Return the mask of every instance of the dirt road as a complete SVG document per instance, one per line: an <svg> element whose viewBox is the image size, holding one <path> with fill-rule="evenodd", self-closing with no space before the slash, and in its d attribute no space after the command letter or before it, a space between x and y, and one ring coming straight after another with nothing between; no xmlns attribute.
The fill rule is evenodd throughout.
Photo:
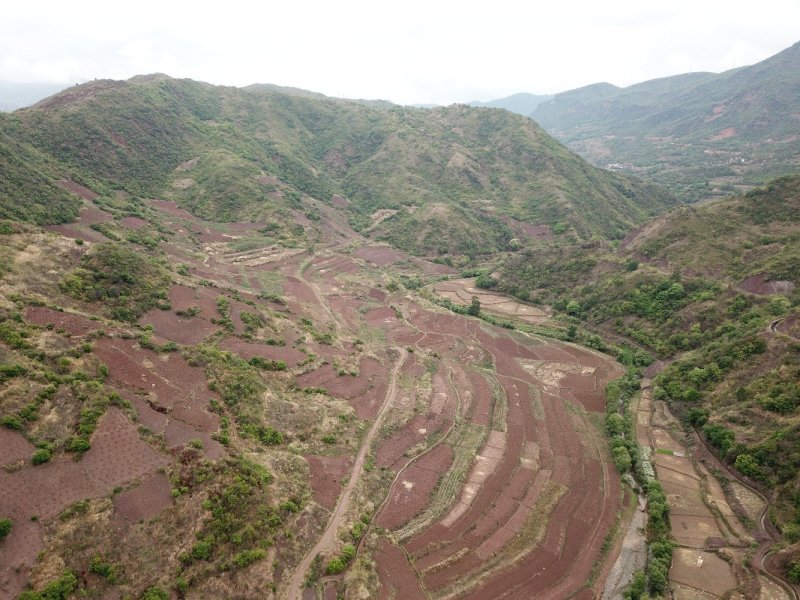
<svg viewBox="0 0 800 600"><path fill-rule="evenodd" d="M397 378L407 356L407 351L403 348L394 348L399 354L391 373L384 400L375 420L366 435L354 463L349 480L340 497L327 526L317 543L306 555L293 574L285 597L291 600L298 600L302 598L302 592L306 574L316 556L331 547L336 538L336 534L347 512L352 494L362 473L365 461L374 437L380 428L384 416L391 407L397 397Z"/></svg>

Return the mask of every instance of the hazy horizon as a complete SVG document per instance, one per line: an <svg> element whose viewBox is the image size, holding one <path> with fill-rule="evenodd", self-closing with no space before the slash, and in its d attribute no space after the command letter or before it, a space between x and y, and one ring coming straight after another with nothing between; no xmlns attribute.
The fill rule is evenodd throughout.
<svg viewBox="0 0 800 600"><path fill-rule="evenodd" d="M414 0L403 5L387 7L359 1L334 4L307 1L290 5L252 7L236 0L221 12L196 3L189 8L146 0L134 7L88 2L67 5L50 1L7 7L0 28L0 81L24 83L72 83L104 78L125 79L138 74L162 72L174 77L240 87L259 82L301 88L337 97L383 99L402 104L445 104L498 99L515 93L552 94L603 81L622 87L646 80L695 71L719 72L761 61L798 41L795 24L800 21L800 3L789 0L772 0L735 8L718 0L701 3L680 0L656 4L617 0L603 4L574 2L551 6L521 6L508 2L486 4L474 2L432 4Z"/></svg>

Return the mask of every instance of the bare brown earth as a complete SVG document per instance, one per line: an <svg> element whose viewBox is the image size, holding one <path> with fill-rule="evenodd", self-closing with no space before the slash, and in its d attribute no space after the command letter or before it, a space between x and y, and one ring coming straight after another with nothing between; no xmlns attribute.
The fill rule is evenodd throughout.
<svg viewBox="0 0 800 600"><path fill-rule="evenodd" d="M549 313L542 308L518 302L506 296L474 287L474 279L459 279L457 280L450 280L434 284L433 291L437 294L460 305L470 305L473 295L479 299L482 310L492 314L509 317L532 323L541 323L549 320Z"/></svg>
<svg viewBox="0 0 800 600"><path fill-rule="evenodd" d="M73 307L64 311L28 306L26 320L92 343L90 358L109 367L105 385L131 404L130 415L110 407L92 438L92 447L79 462L59 451L51 462L34 468L29 462L34 448L17 433L0 429L0 458L12 467L0 471L0 504L16 522L13 532L0 547L0 594L19 592L32 568L37 576L36 556L55 547L44 530L57 528L58 514L76 500L105 497L112 508L110 523L123 545L139 523L158 523L184 509L174 536L184 539L163 558L164 573L178 573L178 554L190 548L205 517L201 496L173 499L169 474L179 468L189 445L203 459L215 464L244 449L271 468L275 498L300 498L300 513L281 513L291 534L272 539L268 557L239 574L209 573L195 597L283 598L300 589L317 552L325 562L339 550L357 519L366 525L356 558L344 576L324 578L304 595L391 598L587 598L600 595L602 577L587 587L622 501L621 487L596 423L602 413L604 384L622 372L609 358L582 348L498 328L442 310L412 292L388 292L387 281L400 273L432 278L455 273L452 268L415 259L386 246L365 242L325 205L304 199L321 212L314 252L274 247L250 253L233 252L228 244L259 224L213 225L197 219L170 201L147 202L174 235L159 245L170 265L185 264L190 275L173 275L169 310L153 310L130 326L90 319ZM199 344L249 359L256 356L287 363L287 373L260 372L267 421L286 432L286 440L276 448L256 447L232 426L231 449L214 440L223 424L211 403L221 401L202 365L188 362L191 347ZM535 324L548 319L544 310L478 290L484 310ZM173 341L185 347L176 352L158 352L142 347L136 327L152 325L154 343ZM467 304L474 290L469 280L450 282L440 290ZM286 303L259 299L263 275ZM88 224L107 217L86 211L73 234L87 234ZM254 331L241 319L244 311L263 315L264 326ZM228 299L231 323L223 325L216 304L221 295ZM144 226L130 219L125 226Z"/></svg>
<svg viewBox="0 0 800 600"><path fill-rule="evenodd" d="M54 519L62 509L81 499L109 493L114 487L123 485L156 470L169 462L165 457L145 444L140 438L136 428L122 412L112 407L102 419L92 439L92 447L78 463L66 456L36 467L28 464L13 472L0 471L0 504L4 514L20 527L0 545L0 591L12 595L24 581L24 575L35 563L37 554L43 547L43 529L39 522ZM26 443L18 433L4 433L0 438L0 455L5 463L8 456L18 456ZM25 453L27 459L33 452L33 447L28 444Z"/></svg>
<svg viewBox="0 0 800 600"><path fill-rule="evenodd" d="M350 471L352 467L352 461L349 457L341 456L312 456L305 457L310 467L310 483L315 500L328 509L334 508L342 488L342 480Z"/></svg>
<svg viewBox="0 0 800 600"><path fill-rule="evenodd" d="M583 587L601 543L615 517L620 497L619 482L609 469L602 446L582 443L577 430L586 427L581 418L567 412L559 383L563 377L556 375L545 381L526 371L522 362L562 360L592 368L601 388L618 370L586 351L572 348L559 348L535 339L514 338L496 331L484 331L476 321L408 306L407 324L399 323L394 332L397 340L415 347L453 354L466 367L482 356L477 347L492 355L501 393L506 397L507 415L492 428L456 504L440 519L405 537L402 544L428 593L436 597L463 595L467 597L565 597ZM377 523L389 525L406 518L399 506L410 516L419 510L409 502L409 483L424 475L414 462L400 473ZM464 393L459 412L477 414L470 405L486 387ZM393 587L391 579L381 584Z"/></svg>
<svg viewBox="0 0 800 600"><path fill-rule="evenodd" d="M81 198L90 202L98 196L97 194L88 188L70 180L63 179L56 182L56 183L63 188L71 191L81 197Z"/></svg>
<svg viewBox="0 0 800 600"><path fill-rule="evenodd" d="M747 278L740 282L737 287L742 290L753 294L764 295L783 294L787 295L791 293L794 288L794 284L789 281L773 281L767 280L765 274L758 274Z"/></svg>

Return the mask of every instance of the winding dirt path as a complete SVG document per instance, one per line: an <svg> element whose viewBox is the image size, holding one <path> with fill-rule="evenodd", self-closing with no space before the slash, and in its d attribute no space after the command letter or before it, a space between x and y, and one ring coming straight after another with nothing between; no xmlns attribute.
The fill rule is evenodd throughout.
<svg viewBox="0 0 800 600"><path fill-rule="evenodd" d="M764 503L764 507L758 521L759 529L755 537L761 541L753 556L753 561L758 567L759 573L768 578L781 587L792 600L799 600L794 588L780 573L775 573L767 569L766 562L773 549L773 547L779 539L774 527L769 521L770 498L752 485L718 458L714 450L694 426L692 430L695 443L703 449L702 460L712 462L714 467L759 497ZM770 330L774 328L781 319L772 323Z"/></svg>
<svg viewBox="0 0 800 600"><path fill-rule="evenodd" d="M397 378L407 356L406 348L394 347L400 354L392 369L389 382L383 403L372 425L368 431L353 465L349 480L341 495L325 530L314 547L308 552L293 574L289 584L286 596L289 600L301 600L305 576L313 561L316 556L330 547L335 540L337 532L347 512L352 494L363 471L364 464L373 439L380 428L384 416L392 406L397 396Z"/></svg>

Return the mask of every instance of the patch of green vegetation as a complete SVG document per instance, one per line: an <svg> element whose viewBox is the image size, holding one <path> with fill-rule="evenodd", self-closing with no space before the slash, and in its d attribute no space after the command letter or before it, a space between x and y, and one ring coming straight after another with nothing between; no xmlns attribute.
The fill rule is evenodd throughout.
<svg viewBox="0 0 800 600"><path fill-rule="evenodd" d="M141 600L169 600L170 597L168 592L157 586L152 586L145 591L141 596Z"/></svg>
<svg viewBox="0 0 800 600"><path fill-rule="evenodd" d="M343 572L356 555L356 549L354 545L348 543L343 546L338 556L333 557L327 564L325 569L326 575L335 575Z"/></svg>
<svg viewBox="0 0 800 600"><path fill-rule="evenodd" d="M101 555L96 555L91 558L89 565L89 572L101 576L110 584L116 583L118 579L118 567L115 565L103 559Z"/></svg>
<svg viewBox="0 0 800 600"><path fill-rule="evenodd" d="M153 259L115 243L95 244L92 250L81 259L80 267L65 277L60 284L61 290L72 297L89 302L100 302L104 305L112 318L124 321L133 321L162 301L166 300L170 280L165 267Z"/></svg>
<svg viewBox="0 0 800 600"><path fill-rule="evenodd" d="M9 519L4 518L0 520L0 541L9 535L13 527L13 522Z"/></svg>
<svg viewBox="0 0 800 600"><path fill-rule="evenodd" d="M50 461L52 459L53 453L52 449L48 447L42 447L37 449L31 457L31 461L34 466L37 466Z"/></svg>
<svg viewBox="0 0 800 600"><path fill-rule="evenodd" d="M257 368L269 371L281 371L286 370L287 366L285 362L267 359L259 356L254 356L247 362Z"/></svg>
<svg viewBox="0 0 800 600"><path fill-rule="evenodd" d="M56 173L63 172L54 160L34 148L25 139L11 133L12 125L11 118L5 115L0 115L0 219L31 222L39 225L65 223L73 221L77 218L81 204L80 198L56 184Z"/></svg>
<svg viewBox="0 0 800 600"><path fill-rule="evenodd" d="M71 596L78 587L78 578L70 571L65 571L59 578L46 585L38 592L30 590L25 591L18 596L18 600L65 600Z"/></svg>

